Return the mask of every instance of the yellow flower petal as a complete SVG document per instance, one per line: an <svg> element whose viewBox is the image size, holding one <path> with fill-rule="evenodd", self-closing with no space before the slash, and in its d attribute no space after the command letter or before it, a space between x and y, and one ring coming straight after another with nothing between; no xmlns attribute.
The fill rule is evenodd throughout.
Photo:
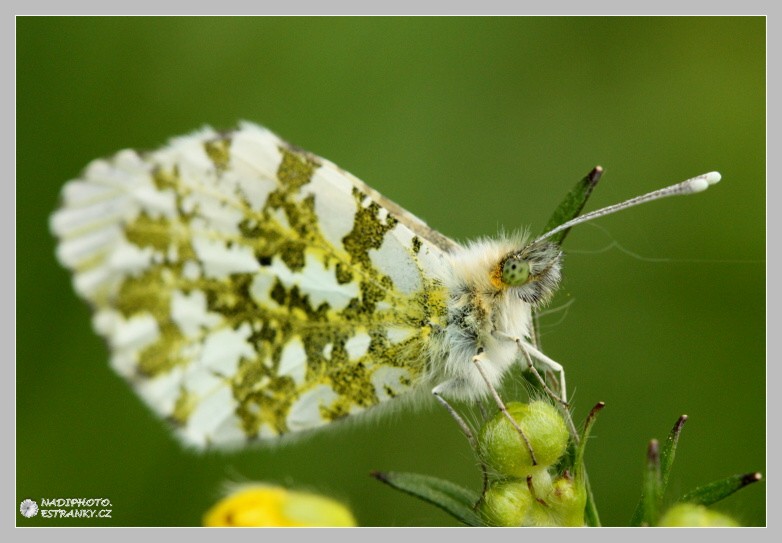
<svg viewBox="0 0 782 543"><path fill-rule="evenodd" d="M356 522L352 514L343 504L326 497L309 493L291 491L283 488L266 485L243 486L219 502L204 515L203 524L210 527L295 526L355 526Z"/></svg>

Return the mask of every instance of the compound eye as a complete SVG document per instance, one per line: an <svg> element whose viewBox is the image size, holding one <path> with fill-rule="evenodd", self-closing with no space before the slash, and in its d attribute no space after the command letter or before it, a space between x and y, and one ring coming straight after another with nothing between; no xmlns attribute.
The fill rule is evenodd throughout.
<svg viewBox="0 0 782 543"><path fill-rule="evenodd" d="M519 257L510 256L503 264L501 278L503 283L509 286L521 286L528 280L530 273L529 263Z"/></svg>

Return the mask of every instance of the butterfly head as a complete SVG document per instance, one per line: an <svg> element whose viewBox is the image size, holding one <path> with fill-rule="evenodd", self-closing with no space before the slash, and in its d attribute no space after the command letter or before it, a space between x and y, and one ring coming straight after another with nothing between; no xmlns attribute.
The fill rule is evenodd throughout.
<svg viewBox="0 0 782 543"><path fill-rule="evenodd" d="M506 254L501 258L492 271L491 281L495 287L507 290L522 300L534 306L542 305L552 298L561 278L562 252L557 244L546 241L535 241L518 250Z"/></svg>

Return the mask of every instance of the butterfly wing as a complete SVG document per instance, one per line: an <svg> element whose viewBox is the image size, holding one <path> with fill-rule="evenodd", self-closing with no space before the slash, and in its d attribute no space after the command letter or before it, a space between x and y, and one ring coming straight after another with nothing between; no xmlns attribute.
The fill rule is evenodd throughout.
<svg viewBox="0 0 782 543"><path fill-rule="evenodd" d="M93 161L80 178L68 182L62 192L62 207L51 216L51 228L58 238L57 259L74 273L74 290L94 307L93 327L109 344L112 368L128 380L153 411L172 422L185 442L198 446L226 446L312 429L359 412L411 390L425 377L429 334L434 326L445 325L445 294L440 280L447 266L445 253L457 245L331 163L295 148L265 129L246 122L233 132L221 133L208 129L176 139L153 153L124 150L110 159Z"/></svg>

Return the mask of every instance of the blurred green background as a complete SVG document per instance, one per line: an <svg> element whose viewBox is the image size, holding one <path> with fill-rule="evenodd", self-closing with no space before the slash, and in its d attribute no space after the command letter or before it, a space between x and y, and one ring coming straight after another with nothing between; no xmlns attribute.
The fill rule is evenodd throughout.
<svg viewBox="0 0 782 543"><path fill-rule="evenodd" d="M91 331L88 308L73 294L68 273L57 265L47 223L61 187L91 160L125 147L150 148L206 124L226 129L242 118L264 124L290 141L339 164L451 237L465 240L527 225L537 232L569 188L597 163L607 170L588 208L593 209L706 171L720 170L724 182L702 195L658 202L576 228L566 243L565 281L551 308L567 307L545 318L543 343L548 354L565 365L579 422L597 400L606 402L586 454L597 502L605 525L626 525L639 496L646 443L653 437L664 438L679 414L689 414L670 485L671 497L724 475L765 469L765 19L759 18L17 18L17 498L108 497L114 506L112 520L17 519L17 525L197 525L226 480L264 480L323 492L348 502L362 526L454 525L446 514L381 485L367 475L372 469L424 472L478 488L480 474L468 445L447 415L435 406L325 432L287 446L220 454L185 451L109 368L104 343ZM748 525L765 525L765 482L738 493L718 506Z"/></svg>

